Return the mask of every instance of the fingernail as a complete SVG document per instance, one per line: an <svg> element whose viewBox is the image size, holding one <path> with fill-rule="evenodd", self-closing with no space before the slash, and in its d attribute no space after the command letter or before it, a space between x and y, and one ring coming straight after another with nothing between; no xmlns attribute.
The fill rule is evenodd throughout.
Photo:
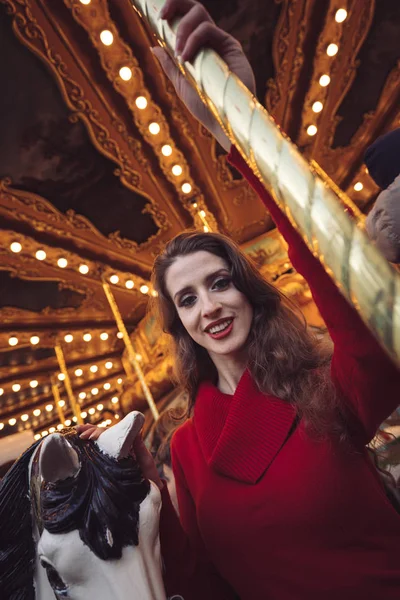
<svg viewBox="0 0 400 600"><path fill-rule="evenodd" d="M96 434L97 435L95 431L94 433L93 433L89 436L89 440L96 438Z"/></svg>

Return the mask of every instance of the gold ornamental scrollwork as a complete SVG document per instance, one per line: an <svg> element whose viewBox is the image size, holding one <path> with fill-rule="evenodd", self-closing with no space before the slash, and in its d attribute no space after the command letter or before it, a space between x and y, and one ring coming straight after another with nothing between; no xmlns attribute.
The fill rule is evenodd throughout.
<svg viewBox="0 0 400 600"><path fill-rule="evenodd" d="M33 13L32 3L28 0L0 0L5 7L6 11L12 18L12 28L18 39L51 68L63 98L69 110L73 111L69 118L72 123L80 120L85 126L89 134L91 141L98 151L119 166L119 178L125 187L144 196L155 209L146 211L153 216L158 232L140 244L130 240L123 239L117 234L105 237L88 220L72 211L65 218L60 212L58 220L55 215L58 211L54 210L46 211L51 204L37 196L30 206L37 212L44 212L50 216L53 222L67 222L75 229L88 230L100 237L109 240L122 249L135 251L139 249L143 250L148 248L170 227L167 214L156 206L154 200L141 189L141 176L133 170L127 155L121 151L117 143L111 136L107 128L101 123L100 116L86 97L82 88L70 75L67 67L60 54L54 51L50 46L45 32L39 25ZM9 187L8 180L2 180L3 189ZM19 198L20 193L13 189L13 194ZM39 222L38 226L42 229L47 227ZM46 228L52 230L51 225Z"/></svg>

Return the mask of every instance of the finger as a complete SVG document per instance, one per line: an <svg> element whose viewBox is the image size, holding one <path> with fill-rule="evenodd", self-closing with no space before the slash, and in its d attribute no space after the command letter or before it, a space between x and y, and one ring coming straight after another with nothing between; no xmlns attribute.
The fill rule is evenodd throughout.
<svg viewBox="0 0 400 600"><path fill-rule="evenodd" d="M87 422L87 424L76 425L75 427L78 434L90 428L92 428L95 426Z"/></svg>
<svg viewBox="0 0 400 600"><path fill-rule="evenodd" d="M88 439L91 440L97 440L100 436L102 432L102 431L97 428L96 429L91 435L90 435Z"/></svg>
<svg viewBox="0 0 400 600"><path fill-rule="evenodd" d="M95 429L96 428L91 427L91 428L86 430L82 433L81 433L79 437L82 439L90 439L90 436L94 433Z"/></svg>
<svg viewBox="0 0 400 600"><path fill-rule="evenodd" d="M194 0L166 0L164 5L160 12L160 16L162 19L169 20L173 19L175 16L184 14L190 10L193 6L198 3Z"/></svg>
<svg viewBox="0 0 400 600"><path fill-rule="evenodd" d="M182 19L178 27L175 50L176 56L180 55L186 44L189 37L193 32L198 27L204 22L214 23L204 6L196 3Z"/></svg>
<svg viewBox="0 0 400 600"><path fill-rule="evenodd" d="M192 61L197 53L206 46L211 47L218 51L223 44L230 36L225 32L220 29L211 21L204 21L190 34L183 49L182 48L181 56L184 61Z"/></svg>
<svg viewBox="0 0 400 600"><path fill-rule="evenodd" d="M177 93L181 98L186 87L190 89L190 84L186 80L174 62L165 50L160 47L154 47L152 51L154 55L158 59L163 70L174 86Z"/></svg>

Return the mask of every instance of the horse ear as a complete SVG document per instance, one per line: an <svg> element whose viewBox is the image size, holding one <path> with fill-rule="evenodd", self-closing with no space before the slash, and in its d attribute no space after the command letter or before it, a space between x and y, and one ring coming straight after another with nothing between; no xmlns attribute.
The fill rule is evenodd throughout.
<svg viewBox="0 0 400 600"><path fill-rule="evenodd" d="M144 418L143 414L137 411L132 411L119 422L103 432L96 442L100 450L106 454L117 460L128 456L134 440L142 428L144 422Z"/></svg>
<svg viewBox="0 0 400 600"><path fill-rule="evenodd" d="M61 434L55 433L46 437L41 446L40 451L40 471L44 481L54 483L71 477L75 477L78 473L80 468L80 464L78 454L68 441Z"/></svg>

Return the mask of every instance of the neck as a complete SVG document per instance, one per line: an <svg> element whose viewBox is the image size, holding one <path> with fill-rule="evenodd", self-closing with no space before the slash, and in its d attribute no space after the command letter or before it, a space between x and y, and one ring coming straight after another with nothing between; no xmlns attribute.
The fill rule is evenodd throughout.
<svg viewBox="0 0 400 600"><path fill-rule="evenodd" d="M225 356L210 354L210 356L218 372L218 381L217 386L220 391L227 394L233 395L235 392L239 382L247 366L247 357L245 352L231 356Z"/></svg>

